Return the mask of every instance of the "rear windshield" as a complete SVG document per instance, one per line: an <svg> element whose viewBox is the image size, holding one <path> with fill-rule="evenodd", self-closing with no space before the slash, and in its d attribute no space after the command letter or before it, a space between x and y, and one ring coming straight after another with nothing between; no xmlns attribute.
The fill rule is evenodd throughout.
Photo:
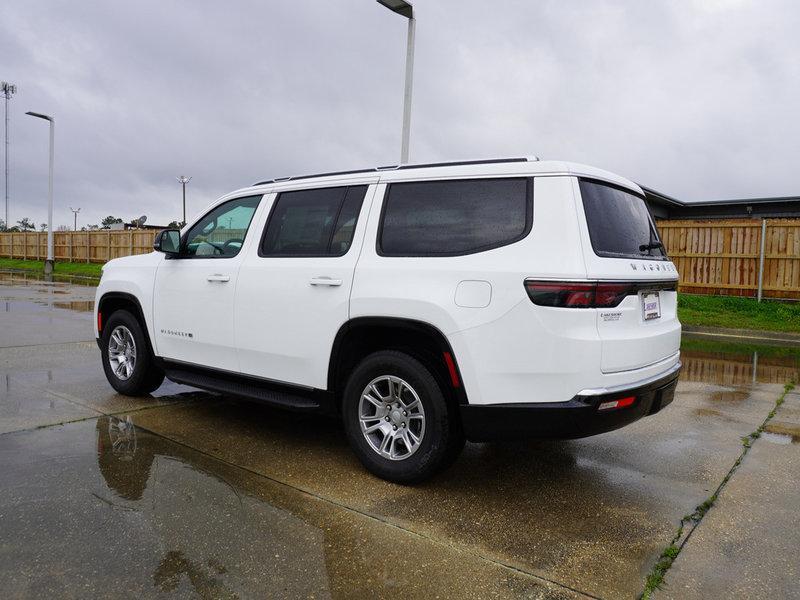
<svg viewBox="0 0 800 600"><path fill-rule="evenodd" d="M599 256L662 260L667 259L643 198L622 189L594 181L581 179L580 188L591 241L595 253Z"/></svg>

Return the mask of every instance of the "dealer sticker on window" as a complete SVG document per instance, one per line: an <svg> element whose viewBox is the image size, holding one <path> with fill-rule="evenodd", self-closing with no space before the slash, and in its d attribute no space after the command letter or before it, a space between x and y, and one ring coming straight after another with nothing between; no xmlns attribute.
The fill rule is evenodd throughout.
<svg viewBox="0 0 800 600"><path fill-rule="evenodd" d="M643 319L646 321L660 318L660 298L658 292L643 292L641 295Z"/></svg>

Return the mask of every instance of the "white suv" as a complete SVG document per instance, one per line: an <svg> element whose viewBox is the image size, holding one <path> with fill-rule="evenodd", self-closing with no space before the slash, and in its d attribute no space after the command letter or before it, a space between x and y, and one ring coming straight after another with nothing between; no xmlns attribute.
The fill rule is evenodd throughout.
<svg viewBox="0 0 800 600"><path fill-rule="evenodd" d="M96 332L108 381L121 394L151 393L167 377L173 381L296 410L335 414L342 419L352 447L365 466L376 475L397 482L418 482L454 460L466 440L479 441L525 437L576 438L615 429L659 410L672 400L679 370L680 324L676 317L677 271L665 254L640 188L630 181L599 169L568 163L509 159L395 167L269 180L224 196L181 231L165 230L156 237L154 253L112 260L105 266L96 297Z"/></svg>

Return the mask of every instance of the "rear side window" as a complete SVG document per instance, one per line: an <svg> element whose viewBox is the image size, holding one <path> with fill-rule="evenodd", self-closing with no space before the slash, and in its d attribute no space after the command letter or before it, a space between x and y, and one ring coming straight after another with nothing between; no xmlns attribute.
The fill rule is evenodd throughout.
<svg viewBox="0 0 800 600"><path fill-rule="evenodd" d="M352 243L355 228L367 186L352 186L284 192L278 195L268 221L262 241L260 256L342 256L348 251Z"/></svg>
<svg viewBox="0 0 800 600"><path fill-rule="evenodd" d="M614 186L590 180L580 179L580 189L591 241L594 251L597 256L644 259L665 260L666 256L651 218L644 199L636 194Z"/></svg>
<svg viewBox="0 0 800 600"><path fill-rule="evenodd" d="M532 181L528 178L506 178L415 182L391 184L385 199L378 248L379 254L386 256L449 256L474 253L509 244L521 239L530 231L532 220Z"/></svg>

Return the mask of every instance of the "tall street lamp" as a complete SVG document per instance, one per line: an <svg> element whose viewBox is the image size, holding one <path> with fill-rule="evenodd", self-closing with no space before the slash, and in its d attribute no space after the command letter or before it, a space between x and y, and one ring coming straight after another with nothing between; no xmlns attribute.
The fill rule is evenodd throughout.
<svg viewBox="0 0 800 600"><path fill-rule="evenodd" d="M11 97L17 90L16 85L4 81L0 83L0 89L5 99L5 150L4 154L5 162L5 214L4 221L6 230L10 226L9 223L9 139L8 135L9 131L9 115L8 104Z"/></svg>
<svg viewBox="0 0 800 600"><path fill-rule="evenodd" d="M182 185L183 191L183 216L182 225L186 225L186 184L193 178L182 175L177 177L177 181Z"/></svg>
<svg viewBox="0 0 800 600"><path fill-rule="evenodd" d="M29 111L25 114L35 117L43 119L49 122L50 141L49 148L48 214L47 245L47 258L45 262L45 273L49 274L53 272L54 263L53 250L53 229L52 225L53 203L53 181L54 159L54 118L44 114Z"/></svg>
<svg viewBox="0 0 800 600"><path fill-rule="evenodd" d="M401 150L401 164L409 163L409 147L412 91L413 77L414 48L415 32L415 21L412 4L404 0L376 0L390 10L408 19L408 25L405 72L405 83Z"/></svg>

